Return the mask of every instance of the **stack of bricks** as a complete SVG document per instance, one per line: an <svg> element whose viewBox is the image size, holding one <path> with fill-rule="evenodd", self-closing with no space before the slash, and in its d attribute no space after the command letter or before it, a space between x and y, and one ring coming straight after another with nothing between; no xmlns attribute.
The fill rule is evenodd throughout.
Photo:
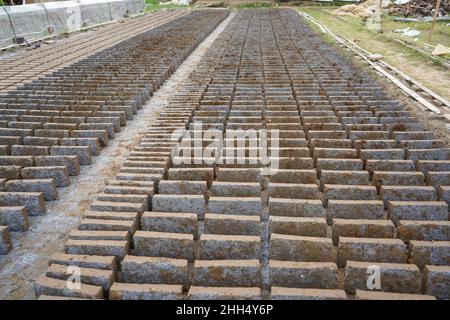
<svg viewBox="0 0 450 320"><path fill-rule="evenodd" d="M36 293L43 299L59 296L83 298L144 299L448 299L450 291L450 251L448 213L449 151L404 110L399 103L388 98L371 78L360 73L308 27L293 10L240 10L210 48L185 85L153 124L138 147L133 150L121 171L94 203L78 229L72 232L64 253L52 258L47 273L36 282ZM201 121L203 130L213 128L224 134L241 129L267 129L271 135L279 134L279 169L266 176L265 163L251 161L251 148L215 147L215 155L204 155L205 148L215 139L197 135L196 127ZM67 265L82 267L82 290L66 288ZM374 291L367 284L368 272L375 267L381 274L381 287ZM186 162L199 153L200 148L200 162ZM245 145L254 146L251 138L241 142ZM186 146L194 146L186 155ZM275 150L271 140L269 149Z"/></svg>
<svg viewBox="0 0 450 320"><path fill-rule="evenodd" d="M58 188L71 185L71 176L77 176L80 172L80 165L89 165L92 161L108 143L134 116L152 94L157 89L208 34L202 26L211 20L216 24L218 17L223 19L223 12L213 13L202 13L192 12L160 27L147 31L32 82L0 96L0 150L0 225L8 226L10 231L23 231L29 228L29 216L45 215L45 201L52 201L58 199ZM124 174L135 172L139 169L129 168ZM2 254L7 253L10 246L6 246L1 250ZM137 166L131 162L130 167Z"/></svg>

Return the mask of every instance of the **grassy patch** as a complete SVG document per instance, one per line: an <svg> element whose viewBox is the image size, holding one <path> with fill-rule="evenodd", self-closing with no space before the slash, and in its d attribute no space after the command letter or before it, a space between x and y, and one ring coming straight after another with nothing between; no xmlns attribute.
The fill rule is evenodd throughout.
<svg viewBox="0 0 450 320"><path fill-rule="evenodd" d="M420 31L419 41L435 45L439 43L450 47L450 28L446 24L449 22L437 22L435 25L433 34L431 38L429 38L429 34L431 27L432 23L420 22L404 22L394 21L395 16L385 16L382 21L382 27L385 31L389 32L393 32L394 30L401 29L409 28L414 29Z"/></svg>
<svg viewBox="0 0 450 320"><path fill-rule="evenodd" d="M301 6L308 6L313 5L319 7L342 6L345 5L352 4L352 2L344 1L323 2L314 2L310 0L297 0L295 1L289 1L288 5ZM279 2L282 4L285 2Z"/></svg>
<svg viewBox="0 0 450 320"><path fill-rule="evenodd" d="M189 6L187 5L183 5L170 3L166 4L161 4L159 0L145 0L146 6L145 12L151 12L160 10L165 9L184 8L189 8Z"/></svg>
<svg viewBox="0 0 450 320"><path fill-rule="evenodd" d="M232 7L240 9L249 8L268 8L278 6L278 4L273 2L255 2L251 3L245 3L234 5Z"/></svg>
<svg viewBox="0 0 450 320"><path fill-rule="evenodd" d="M389 45L404 49L403 46L395 42L392 38L394 30L407 28L407 27L421 31L419 41L435 45L439 43L450 47L450 30L445 23L437 23L435 27L435 31L433 36L429 42L428 33L431 23L407 23L394 21L394 17L385 15L382 20L382 25L383 33L381 33L367 29L363 20L355 16L347 15L342 16L332 15L330 12L336 8L334 7L323 8L317 7L303 7L299 9L305 12L312 16L322 23L332 28L333 30L349 39L354 40L362 47L368 50L371 46L371 41L389 42Z"/></svg>
<svg viewBox="0 0 450 320"><path fill-rule="evenodd" d="M379 54L383 56L385 61L421 82L426 86L445 97L450 97L450 89L448 73L440 66L427 57L395 41L390 30L399 29L398 24L400 22L393 21L393 17L385 17L381 26L386 30L382 33L367 29L362 19L352 16L336 16L329 13L335 8L331 7L300 7L299 10L307 13L313 17L319 22L328 27L340 35L354 42L364 49L373 53ZM413 28L412 24L400 23L403 29L409 26ZM441 44L448 44L449 38L447 34L447 41ZM439 23L436 29L442 31ZM433 41L442 40L436 36ZM427 28L427 24L423 22L423 28Z"/></svg>

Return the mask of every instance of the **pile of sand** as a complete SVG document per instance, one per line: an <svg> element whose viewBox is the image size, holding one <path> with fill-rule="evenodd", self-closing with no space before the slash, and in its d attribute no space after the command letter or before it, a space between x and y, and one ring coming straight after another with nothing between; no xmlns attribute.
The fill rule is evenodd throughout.
<svg viewBox="0 0 450 320"><path fill-rule="evenodd" d="M368 18L373 16L377 10L379 6L379 0L368 0L359 4L355 4L345 5L331 12L336 15L352 15L357 16L361 18ZM382 0L382 8L387 8L391 4L391 0Z"/></svg>

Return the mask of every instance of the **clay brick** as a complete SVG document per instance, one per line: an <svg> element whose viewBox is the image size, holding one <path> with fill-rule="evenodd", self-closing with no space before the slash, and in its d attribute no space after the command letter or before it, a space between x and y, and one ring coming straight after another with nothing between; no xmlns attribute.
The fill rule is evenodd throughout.
<svg viewBox="0 0 450 320"><path fill-rule="evenodd" d="M65 253L70 254L93 255L110 256L114 256L121 260L128 253L129 249L129 245L128 241L87 240L75 240L69 239L65 245Z"/></svg>
<svg viewBox="0 0 450 320"><path fill-rule="evenodd" d="M371 262L402 263L407 263L408 250L405 244L399 239L384 239L362 238L340 237L338 247L338 267L344 267L347 260Z"/></svg>
<svg viewBox="0 0 450 320"><path fill-rule="evenodd" d="M316 237L327 237L327 226L325 218L316 218L294 217L271 216L269 219L269 229L271 233L282 234L305 236Z"/></svg>
<svg viewBox="0 0 450 320"><path fill-rule="evenodd" d="M195 181L173 180L161 180L158 185L158 190L160 194L191 194L202 195L206 193L208 187L206 181Z"/></svg>
<svg viewBox="0 0 450 320"><path fill-rule="evenodd" d="M270 241L270 258L275 260L290 261L317 262L332 262L336 261L336 251L332 243L331 239L327 238L298 236L288 235L272 234Z"/></svg>
<svg viewBox="0 0 450 320"><path fill-rule="evenodd" d="M378 267L380 271L381 281L381 291L417 294L421 293L422 275L417 266L408 264L362 262L352 261L347 261L345 269L345 279L344 284L345 290L349 293L355 293L357 289L362 290L368 290L367 284L368 278L372 273L369 267Z"/></svg>
<svg viewBox="0 0 450 320"><path fill-rule="evenodd" d="M199 259L204 260L242 259L255 259L259 258L261 249L261 241L259 236L226 235L202 234L199 241Z"/></svg>
<svg viewBox="0 0 450 320"><path fill-rule="evenodd" d="M367 171L343 171L321 170L320 177L321 186L323 187L326 184L349 185L369 185L369 175Z"/></svg>
<svg viewBox="0 0 450 320"><path fill-rule="evenodd" d="M410 240L410 262L415 264L422 270L425 265L450 265L450 241L424 241Z"/></svg>
<svg viewBox="0 0 450 320"><path fill-rule="evenodd" d="M408 171L414 171L415 169L414 161L410 160L385 160L382 159L378 160L367 160L366 163L366 168L371 174L375 171L395 171L399 172Z"/></svg>
<svg viewBox="0 0 450 320"><path fill-rule="evenodd" d="M384 205L382 201L376 200L328 200L328 205L327 209L328 215L328 223L331 224L333 219L384 219Z"/></svg>
<svg viewBox="0 0 450 320"><path fill-rule="evenodd" d="M67 167L68 172L70 176L75 176L79 175L80 171L80 167L79 163L78 156L36 156L34 158L36 162L36 166L42 167L49 166L49 167L54 166L63 166Z"/></svg>
<svg viewBox="0 0 450 320"><path fill-rule="evenodd" d="M107 219L109 220L101 219L93 219L83 218L80 222L78 229L83 230L91 230L114 231L129 231L132 235L136 229L136 224L134 221L122 220L115 220Z"/></svg>
<svg viewBox="0 0 450 320"><path fill-rule="evenodd" d="M269 197L269 214L276 216L305 217L324 217L323 209L322 200L299 199L295 199L275 198Z"/></svg>
<svg viewBox="0 0 450 320"><path fill-rule="evenodd" d="M25 179L23 180L10 180L6 182L5 187L6 191L11 192L42 192L46 201L50 201L58 199L58 193L56 188L56 184L54 179Z"/></svg>
<svg viewBox="0 0 450 320"><path fill-rule="evenodd" d="M423 173L419 172L407 172L379 171L374 171L373 176L373 182L375 186L379 187L382 185L395 185L402 186L400 185L420 186L424 185L425 179Z"/></svg>
<svg viewBox="0 0 450 320"><path fill-rule="evenodd" d="M160 212L156 212L144 212L141 218L141 229L145 231L166 232L179 233L194 234L196 230L197 222L197 215L190 213L182 213Z"/></svg>
<svg viewBox="0 0 450 320"><path fill-rule="evenodd" d="M367 238L394 238L394 225L391 221L387 220L379 220L357 219L334 219L333 224L332 234L333 242L337 244L340 237Z"/></svg>
<svg viewBox="0 0 450 320"><path fill-rule="evenodd" d="M450 299L450 293L449 289L450 285L450 266L433 266L427 265L424 269L424 280L425 294L434 296L440 299Z"/></svg>
<svg viewBox="0 0 450 320"><path fill-rule="evenodd" d="M27 210L29 215L32 216L42 215L46 213L45 206L45 202L44 197L42 193L32 192L0 192L0 206L24 206Z"/></svg>
<svg viewBox="0 0 450 320"><path fill-rule="evenodd" d="M356 294L355 299L358 300L435 300L434 296L426 295L415 294L395 293L382 292L372 291L368 291L356 290Z"/></svg>
<svg viewBox="0 0 450 320"><path fill-rule="evenodd" d="M259 183L239 182L225 182L213 181L211 188L211 196L228 197L260 197L261 188Z"/></svg>
<svg viewBox="0 0 450 320"><path fill-rule="evenodd" d="M178 180L199 181L203 181L201 180L209 181L213 180L214 176L214 170L211 168L170 168L168 172L168 180Z"/></svg>
<svg viewBox="0 0 450 320"><path fill-rule="evenodd" d="M193 285L198 286L205 286L234 287L238 286L245 287L258 287L260 284L261 270L259 260L196 260L194 263Z"/></svg>
<svg viewBox="0 0 450 320"><path fill-rule="evenodd" d="M70 266L71 265L87 268L107 270L116 270L116 258L113 256L106 256L86 255L68 254L60 253L52 255L49 261L49 265L53 263L57 264Z"/></svg>
<svg viewBox="0 0 450 320"><path fill-rule="evenodd" d="M100 286L104 291L108 291L112 284L115 280L115 276L113 271L109 270L94 269L88 268L80 268L80 273L81 287L85 284L95 286ZM46 274L47 277L52 278L63 280L67 280L73 273L69 268L69 266L55 264L51 264L49 268L47 269Z"/></svg>
<svg viewBox="0 0 450 320"><path fill-rule="evenodd" d="M205 287L191 286L188 293L188 299L191 300L257 300L261 299L261 288L232 287Z"/></svg>
<svg viewBox="0 0 450 320"><path fill-rule="evenodd" d="M324 195L327 200L377 200L377 191L375 187L371 186L349 185L332 185L324 184Z"/></svg>
<svg viewBox="0 0 450 320"><path fill-rule="evenodd" d="M397 229L397 237L404 241L411 240L421 240L430 241L435 240L446 241L450 241L450 221L416 221L400 220Z"/></svg>
<svg viewBox="0 0 450 320"><path fill-rule="evenodd" d="M389 201L388 206L389 217L397 224L400 220L427 220L444 221L448 221L449 216L448 211L448 206L445 202L433 201Z"/></svg>
<svg viewBox="0 0 450 320"><path fill-rule="evenodd" d="M381 186L380 191L380 195L385 204L386 208L389 201L436 201L436 191L433 187L423 186Z"/></svg>
<svg viewBox="0 0 450 320"><path fill-rule="evenodd" d="M289 183L312 184L316 184L316 174L317 176L316 170L297 170L293 169L289 170L282 169L278 169L274 174L270 176L270 182L275 183Z"/></svg>
<svg viewBox="0 0 450 320"><path fill-rule="evenodd" d="M320 196L317 184L305 184L283 183L275 183L269 182L268 188L269 196L275 198L305 199L319 199Z"/></svg>
<svg viewBox="0 0 450 320"><path fill-rule="evenodd" d="M55 279L45 276L41 276L36 280L35 285L35 290L36 296L45 295L51 295L73 297L81 298L98 299L103 298L103 291L102 287L85 284L82 283L80 289L74 288L72 289L67 286L66 280Z"/></svg>
<svg viewBox="0 0 450 320"><path fill-rule="evenodd" d="M261 179L261 169L255 168L218 168L217 175L217 181L240 182L259 182Z"/></svg>
<svg viewBox="0 0 450 320"><path fill-rule="evenodd" d="M110 287L109 299L112 300L175 300L181 298L182 292L182 286L180 285L147 284L138 284L120 283L116 282Z"/></svg>
<svg viewBox="0 0 450 320"><path fill-rule="evenodd" d="M346 295L343 290L335 289L309 289L295 288L275 287L271 287L271 299L274 300L346 300Z"/></svg>
<svg viewBox="0 0 450 320"><path fill-rule="evenodd" d="M129 235L128 231L112 231L92 230L79 230L75 229L71 231L68 235L70 239L79 240L129 240Z"/></svg>
<svg viewBox="0 0 450 320"><path fill-rule="evenodd" d="M135 283L170 284L186 284L188 279L188 261L181 259L175 259L156 257L146 257L127 255L121 263L121 268L120 281L122 282Z"/></svg>
<svg viewBox="0 0 450 320"><path fill-rule="evenodd" d="M136 231L133 237L134 241L134 249L133 253L136 255L141 255L159 257L174 258L192 260L194 253L193 249L194 243L193 235L191 234L169 233L145 231Z"/></svg>
<svg viewBox="0 0 450 320"><path fill-rule="evenodd" d="M327 262L299 262L283 261L269 260L270 280L270 285L275 287L280 286L290 287L309 288L337 289L339 285L338 280L338 270L335 263Z"/></svg>
<svg viewBox="0 0 450 320"><path fill-rule="evenodd" d="M68 187L71 183L67 168L64 166L40 167L26 167L21 170L21 174L24 179L53 179L55 182L57 187Z"/></svg>
<svg viewBox="0 0 450 320"><path fill-rule="evenodd" d="M23 231L28 230L29 224L28 214L27 209L23 206L0 206L0 224L8 227L12 231Z"/></svg>
<svg viewBox="0 0 450 320"><path fill-rule="evenodd" d="M0 255L4 255L8 253L12 248L12 246L8 229L8 227L4 226L0 226Z"/></svg>
<svg viewBox="0 0 450 320"><path fill-rule="evenodd" d="M155 194L152 199L152 208L154 211L169 212L187 212L201 214L205 212L205 208L206 204L203 195L177 195Z"/></svg>
<svg viewBox="0 0 450 320"><path fill-rule="evenodd" d="M205 217L204 226L204 233L216 234L229 235L259 235L261 227L260 224L260 219L258 216L244 215L215 214L214 214L207 213Z"/></svg>
<svg viewBox="0 0 450 320"><path fill-rule="evenodd" d="M261 199L257 197L215 197L213 196L209 198L208 209L210 213L223 214L251 215L260 215L263 209Z"/></svg>

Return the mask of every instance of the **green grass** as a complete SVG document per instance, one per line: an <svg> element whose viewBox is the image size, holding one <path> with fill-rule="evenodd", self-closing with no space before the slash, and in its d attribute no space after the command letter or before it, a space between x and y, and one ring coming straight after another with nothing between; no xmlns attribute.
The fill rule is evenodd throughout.
<svg viewBox="0 0 450 320"><path fill-rule="evenodd" d="M354 42L364 49L373 53L382 55L385 61L421 82L434 91L446 97L450 96L448 71L444 67L428 57L394 40L392 30L397 29L402 29L408 27L414 28L414 23L404 23L393 21L393 17L384 17L382 24L384 31L381 33L367 29L363 20L357 17L351 16L337 16L330 13L333 7L310 7L298 7L299 10L305 12L338 34ZM436 25L435 34L429 43L433 45L439 43L449 46L450 37L447 30L442 30L442 24ZM423 34L420 39L424 42L428 42L426 31L431 25L430 23L421 23L420 26ZM319 34L324 35L319 30Z"/></svg>
<svg viewBox="0 0 450 320"><path fill-rule="evenodd" d="M277 3L269 2L255 2L251 3L246 3L234 5L231 7L239 9L250 8L268 8L276 6L278 6L278 4Z"/></svg>
<svg viewBox="0 0 450 320"><path fill-rule="evenodd" d="M450 28L445 25L449 22L437 22L435 25L433 34L431 38L429 38L429 34L431 27L432 23L418 22L404 22L394 21L395 16L385 16L382 21L382 28L388 32L392 32L398 29L404 29L408 27L416 30L420 31L419 40L420 42L424 42L433 45L442 44L450 47Z"/></svg>
<svg viewBox="0 0 450 320"><path fill-rule="evenodd" d="M421 31L419 38L419 41L433 45L433 46L439 43L450 47L450 28L447 27L445 23L440 22L435 25L435 30L432 38L428 39L428 32L431 27L431 23L407 23L394 21L394 16L383 15L382 24L383 33L381 33L367 29L364 20L352 15L337 16L329 13L336 8L334 7L329 7L325 8L317 7L301 7L300 10L307 13L326 25L329 25L333 30L349 39L366 39L367 35L372 39L380 41L385 41L394 42L392 39L393 31L397 29L403 29L409 27ZM360 45L364 46L364 40Z"/></svg>
<svg viewBox="0 0 450 320"><path fill-rule="evenodd" d="M188 5L172 4L173 3L165 4L160 4L160 1L158 0L145 0L146 6L145 12L151 12L160 10L165 9L186 8L190 8L189 7Z"/></svg>
<svg viewBox="0 0 450 320"><path fill-rule="evenodd" d="M352 4L352 2L341 1L325 2L313 2L310 0L298 0L296 1L289 1L289 5L302 6L311 6L311 5L319 7L342 6L345 5ZM281 4L285 3L281 1L280 1Z"/></svg>

